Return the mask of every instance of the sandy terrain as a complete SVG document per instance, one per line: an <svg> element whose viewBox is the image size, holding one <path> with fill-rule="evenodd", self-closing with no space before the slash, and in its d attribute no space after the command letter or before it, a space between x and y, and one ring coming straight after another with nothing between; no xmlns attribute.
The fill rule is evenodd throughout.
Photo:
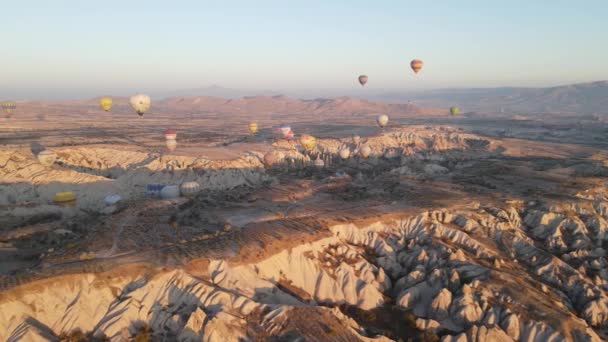
<svg viewBox="0 0 608 342"><path fill-rule="evenodd" d="M141 334L160 340L201 341L275 340L346 341L434 340L451 341L600 341L608 338L608 210L606 124L595 117L584 119L566 116L476 115L452 118L438 109L376 103L353 99L303 101L282 97L226 99L194 97L162 100L141 118L127 110L126 99L118 99L110 114L95 109L95 101L19 103L19 113L1 123L0 136L0 339L12 341L57 340L75 331L123 342ZM176 186L189 181L199 182L202 191L193 198L159 199L146 197L145 186L153 182ZM275 129L282 123L290 123L296 134L314 134L318 143L313 152L305 152L297 141L280 140ZM65 208L51 203L57 191L75 191L77 205ZM58 155L54 166L44 168L34 155L45 147ZM177 129L177 150L167 151L162 131L167 128ZM378 112L390 113L391 121L383 131L373 125ZM247 133L247 122L257 120L261 131L256 137ZM118 193L123 200L114 206L104 204L105 196ZM273 166L263 162L268 152L282 152ZM362 158L361 147L370 146L371 156ZM312 166L317 157L325 162L323 169ZM338 155L347 148L352 156L344 160ZM358 145L352 138L352 133L362 136Z"/></svg>

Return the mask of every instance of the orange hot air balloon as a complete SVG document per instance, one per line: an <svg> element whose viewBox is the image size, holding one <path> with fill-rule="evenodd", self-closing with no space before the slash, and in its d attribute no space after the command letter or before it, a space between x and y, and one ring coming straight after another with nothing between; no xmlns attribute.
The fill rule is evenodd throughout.
<svg viewBox="0 0 608 342"><path fill-rule="evenodd" d="M410 66L413 71L417 74L422 68L424 66L424 62L423 61L418 59L415 59L410 62Z"/></svg>

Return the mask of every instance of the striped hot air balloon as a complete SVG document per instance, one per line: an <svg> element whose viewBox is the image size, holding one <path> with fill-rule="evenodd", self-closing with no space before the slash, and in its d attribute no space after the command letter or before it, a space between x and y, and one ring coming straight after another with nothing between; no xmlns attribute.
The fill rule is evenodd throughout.
<svg viewBox="0 0 608 342"><path fill-rule="evenodd" d="M16 109L16 103L13 101L4 101L0 103L0 106L5 113L6 113L6 117L11 117L13 113Z"/></svg>
<svg viewBox="0 0 608 342"><path fill-rule="evenodd" d="M414 59L410 62L410 66L411 68L414 72L416 74L421 70L424 65L424 61L418 59Z"/></svg>
<svg viewBox="0 0 608 342"><path fill-rule="evenodd" d="M200 191L200 187L199 183L193 181L191 182L185 182L181 184L180 189L182 195L186 197L193 197Z"/></svg>

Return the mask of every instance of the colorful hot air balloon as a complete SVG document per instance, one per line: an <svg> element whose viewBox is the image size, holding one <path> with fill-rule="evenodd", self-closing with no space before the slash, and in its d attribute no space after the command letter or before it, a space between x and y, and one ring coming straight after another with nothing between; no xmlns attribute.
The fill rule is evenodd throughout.
<svg viewBox="0 0 608 342"><path fill-rule="evenodd" d="M167 141L168 140L175 140L177 135L176 131L171 129L167 129L166 131L165 129L164 135Z"/></svg>
<svg viewBox="0 0 608 342"><path fill-rule="evenodd" d="M455 106L451 106L450 109L450 114L453 116L458 115L460 114L460 110L459 108Z"/></svg>
<svg viewBox="0 0 608 342"><path fill-rule="evenodd" d="M258 131L258 126L256 122L250 122L248 125L248 129L251 134L256 134Z"/></svg>
<svg viewBox="0 0 608 342"><path fill-rule="evenodd" d="M316 144L316 140L313 136L306 134L305 134L301 136L299 140L301 145L303 146L306 151L310 151L314 148Z"/></svg>
<svg viewBox="0 0 608 342"><path fill-rule="evenodd" d="M360 75L358 78L359 84L360 82L361 86L363 86L367 83L368 79L368 76L366 75Z"/></svg>
<svg viewBox="0 0 608 342"><path fill-rule="evenodd" d="M112 105L112 99L109 97L101 97L99 100L99 104L102 109L107 112L109 111Z"/></svg>
<svg viewBox="0 0 608 342"><path fill-rule="evenodd" d="M16 109L16 103L13 101L4 101L0 103L0 106L6 114L6 117L11 117L13 113Z"/></svg>
<svg viewBox="0 0 608 342"><path fill-rule="evenodd" d="M283 137L284 138L288 140L293 139L294 135L294 134L290 126L285 124L280 126L280 130Z"/></svg>
<svg viewBox="0 0 608 342"><path fill-rule="evenodd" d="M193 197L200 191L200 187L199 183L193 181L191 182L185 182L180 185L180 190L182 195L186 197Z"/></svg>
<svg viewBox="0 0 608 342"><path fill-rule="evenodd" d="M413 71L417 74L422 68L424 66L424 62L423 61L418 59L415 59L410 62L410 66Z"/></svg>
<svg viewBox="0 0 608 342"><path fill-rule="evenodd" d="M149 109L151 105L151 101L149 96L142 94L138 94L133 96L132 96L129 101L130 104L133 109L141 116Z"/></svg>
<svg viewBox="0 0 608 342"><path fill-rule="evenodd" d="M382 114L378 116L376 121L379 127L384 128L387 124L389 119L387 115L383 114Z"/></svg>

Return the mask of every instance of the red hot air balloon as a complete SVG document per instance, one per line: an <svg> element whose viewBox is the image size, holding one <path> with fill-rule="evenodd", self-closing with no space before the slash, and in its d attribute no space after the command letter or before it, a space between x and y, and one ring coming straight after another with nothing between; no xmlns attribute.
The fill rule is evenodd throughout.
<svg viewBox="0 0 608 342"><path fill-rule="evenodd" d="M417 74L422 68L424 66L424 62L421 60L417 59L413 59L410 63L410 66L413 71Z"/></svg>

